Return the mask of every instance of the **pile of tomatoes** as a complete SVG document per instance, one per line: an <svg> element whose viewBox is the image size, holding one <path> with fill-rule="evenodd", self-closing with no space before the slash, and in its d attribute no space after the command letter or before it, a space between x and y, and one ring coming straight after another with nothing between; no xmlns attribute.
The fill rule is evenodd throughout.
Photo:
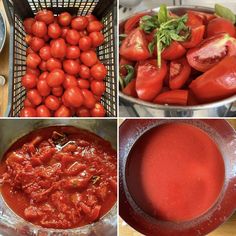
<svg viewBox="0 0 236 236"><path fill-rule="evenodd" d="M236 94L236 32L234 24L230 20L211 14L190 10L186 13L188 18L186 24L189 28L190 34L186 41L172 41L171 44L162 51L161 56L162 62L160 67L157 66L157 46L152 53L149 47L158 29L153 30L150 34L146 32L141 28L142 17L151 13L142 13L134 16L127 20L121 28L121 33L124 38L121 42L120 51L120 75L123 85L121 89L124 94L146 101L159 104L178 105L195 105L218 101ZM133 78L130 80L129 67L133 68ZM180 17L170 12L168 13L174 17Z"/></svg>
<svg viewBox="0 0 236 236"><path fill-rule="evenodd" d="M92 15L72 17L69 12L64 12L55 17L52 11L44 9L37 12L34 18L28 18L24 20L24 26L26 34L25 40L28 46L26 53L26 72L21 81L26 91L26 97L24 101L24 106L20 113L20 117L48 117L52 116L59 117L68 117L72 116L87 117L92 116L96 117L101 116L105 116L106 111L100 101L102 96L106 89L104 80L107 74L107 69L99 60L96 53L96 48L104 43L104 35L100 32L105 26Z"/></svg>

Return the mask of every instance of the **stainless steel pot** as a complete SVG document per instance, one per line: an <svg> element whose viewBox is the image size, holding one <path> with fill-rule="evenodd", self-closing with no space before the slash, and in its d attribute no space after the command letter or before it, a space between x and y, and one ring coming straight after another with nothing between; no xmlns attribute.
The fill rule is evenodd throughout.
<svg viewBox="0 0 236 236"><path fill-rule="evenodd" d="M193 106L181 106L161 105L155 104L148 102L143 101L139 99L128 96L124 94L120 91L119 95L120 97L120 101L127 107L129 111L131 116L152 117L218 117L231 116L235 116L236 114L229 114L232 106L236 99L236 95L230 97L217 102L213 102L211 103ZM211 13L215 11L211 8L195 6L171 6L173 7L168 7L172 12L178 15L182 15L188 10L194 10ZM120 20L120 32L122 32L125 21L132 16L126 17L128 18ZM154 9L142 12L153 13L159 12L159 7Z"/></svg>
<svg viewBox="0 0 236 236"><path fill-rule="evenodd" d="M112 209L97 222L89 225L73 229L64 230L48 229L40 227L26 221L14 213L6 204L2 196L0 194L0 232L5 236L29 236L27 235L34 236L39 235L48 236L52 235L57 236L61 235L66 236L84 236L94 235L103 236L105 231L107 236L116 236L117 220L117 204L114 205ZM104 120L100 119L89 120L87 119L82 120L70 119L54 119L46 120L48 119L40 120L36 119L26 120L4 119L0 121L0 159L7 150L17 139L36 129L49 126L62 125L68 125L77 127L88 130L109 141L110 141L114 149L117 149L117 123L115 119Z"/></svg>

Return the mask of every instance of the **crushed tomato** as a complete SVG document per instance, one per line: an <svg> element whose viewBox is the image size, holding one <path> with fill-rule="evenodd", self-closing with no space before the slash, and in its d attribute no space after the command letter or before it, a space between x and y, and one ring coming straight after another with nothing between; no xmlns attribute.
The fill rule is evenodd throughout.
<svg viewBox="0 0 236 236"><path fill-rule="evenodd" d="M26 220L34 224L47 228L65 229L79 227L97 221L110 210L116 201L117 171L117 163L116 152L111 146L109 142L88 131L69 126L57 126L39 129L25 136L14 143L6 153L0 166L0 175L1 191L4 198L9 207L17 214Z"/></svg>

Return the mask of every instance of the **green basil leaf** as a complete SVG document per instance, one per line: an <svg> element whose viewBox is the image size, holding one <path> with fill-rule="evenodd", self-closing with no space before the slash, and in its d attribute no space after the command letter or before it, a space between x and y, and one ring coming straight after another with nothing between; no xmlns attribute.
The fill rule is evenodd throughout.
<svg viewBox="0 0 236 236"><path fill-rule="evenodd" d="M158 28L159 25L157 16L153 15L155 16L143 16L140 21L140 28L142 29L147 33L151 33L154 29Z"/></svg>
<svg viewBox="0 0 236 236"><path fill-rule="evenodd" d="M230 20L234 25L236 22L236 17L232 11L230 9L223 6L219 4L215 4L215 11L216 15L217 15L225 19L226 19Z"/></svg>
<svg viewBox="0 0 236 236"><path fill-rule="evenodd" d="M148 47L150 54L153 54L155 46L155 40L154 40L148 44Z"/></svg>
<svg viewBox="0 0 236 236"><path fill-rule="evenodd" d="M158 14L158 18L159 24L161 24L167 22L169 17L168 16L168 12L167 8L165 4L161 4L160 7Z"/></svg>

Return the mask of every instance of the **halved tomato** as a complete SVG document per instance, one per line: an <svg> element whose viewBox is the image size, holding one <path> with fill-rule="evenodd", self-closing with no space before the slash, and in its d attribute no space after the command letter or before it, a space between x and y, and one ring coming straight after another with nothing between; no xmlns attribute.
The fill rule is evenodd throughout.
<svg viewBox="0 0 236 236"><path fill-rule="evenodd" d="M236 56L227 57L227 56L216 66L206 72L194 80L189 86L192 91L199 101L204 102L210 102L219 100L230 96L236 94Z"/></svg>
<svg viewBox="0 0 236 236"><path fill-rule="evenodd" d="M147 40L146 40L144 32L141 29L137 28L136 28L128 34L128 35L124 40L122 43L120 50L120 55L121 55L127 59L129 60L136 61L145 60L149 58L150 57L150 53L149 53Z"/></svg>
<svg viewBox="0 0 236 236"><path fill-rule="evenodd" d="M203 25L203 20L199 15L192 13L194 12L188 11L187 13L188 19L186 23L186 25L192 28L193 28Z"/></svg>
<svg viewBox="0 0 236 236"><path fill-rule="evenodd" d="M129 96L136 97L137 97L137 94L135 86L136 86L136 79L133 79L122 91L123 93Z"/></svg>
<svg viewBox="0 0 236 236"><path fill-rule="evenodd" d="M178 42L176 41L172 41L172 43L166 48L164 50L161 55L164 60L174 60L180 58L186 53L186 49Z"/></svg>
<svg viewBox="0 0 236 236"><path fill-rule="evenodd" d="M192 48L198 45L203 39L204 34L205 30L205 26L203 25L196 27L191 29L191 35L189 40L181 43L185 48Z"/></svg>
<svg viewBox="0 0 236 236"><path fill-rule="evenodd" d="M139 23L140 19L144 16L149 14L146 13L139 13L130 18L125 22L124 29L124 33L127 34L131 32L131 31L139 26Z"/></svg>
<svg viewBox="0 0 236 236"><path fill-rule="evenodd" d="M189 77L191 72L191 68L188 63L185 57L174 61L172 61L170 63L170 70L169 83L169 87L172 89L180 89L185 84Z"/></svg>
<svg viewBox="0 0 236 236"><path fill-rule="evenodd" d="M165 77L167 72L167 69L166 62L162 59L161 68L158 68L157 64L157 60L153 59L150 60L142 61L139 65L137 70L136 85L136 89L138 97L143 100L148 101L152 101L161 90L163 85L163 81Z"/></svg>
<svg viewBox="0 0 236 236"><path fill-rule="evenodd" d="M236 39L231 37L227 34L219 34L212 37L203 40L201 44L194 48L189 50L187 53L187 59L189 64L194 68L199 71L204 72L215 66L220 61L226 56L231 56L236 55Z"/></svg>
<svg viewBox="0 0 236 236"><path fill-rule="evenodd" d="M167 91L160 94L152 101L155 103L160 104L177 105L187 105L188 97L188 90L170 90L172 91Z"/></svg>
<svg viewBox="0 0 236 236"><path fill-rule="evenodd" d="M188 14L190 13L200 17L202 19L203 23L203 24L207 25L209 21L217 17L213 14L203 12L197 11L188 10L187 12Z"/></svg>
<svg viewBox="0 0 236 236"><path fill-rule="evenodd" d="M129 65L133 66L134 64L135 63L122 57L120 58L119 67L119 71L122 76L125 76L127 73L127 69L126 71L125 65Z"/></svg>

